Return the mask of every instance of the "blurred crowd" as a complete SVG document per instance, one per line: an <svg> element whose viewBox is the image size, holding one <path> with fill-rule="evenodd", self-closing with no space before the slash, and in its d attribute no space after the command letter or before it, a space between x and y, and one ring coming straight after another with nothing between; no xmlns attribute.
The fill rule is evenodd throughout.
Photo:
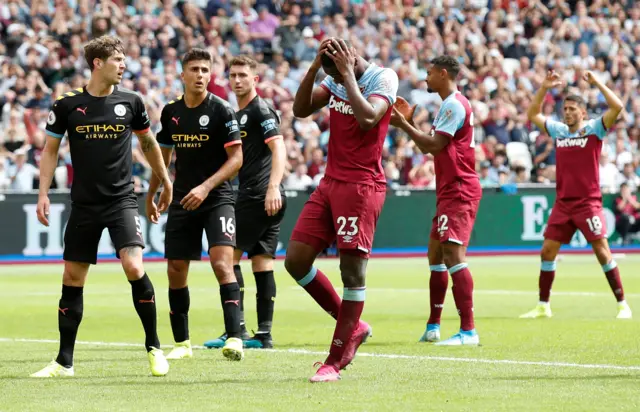
<svg viewBox="0 0 640 412"><path fill-rule="evenodd" d="M560 96L572 90L587 99L589 116L599 116L606 108L604 97L581 79L584 70L592 70L623 99L626 109L607 136L600 159L601 184L606 192L617 192L624 182L635 192L640 182L640 156L636 155L640 126L640 91L640 2L627 0L428 0L194 0L190 2L170 0L3 0L0 5L0 188L24 191L37 187L40 155L45 139L43 132L51 102L62 93L85 84L90 74L83 56L83 45L90 39L103 34L116 34L127 44L127 70L122 86L139 92L145 100L154 131L158 130L162 106L182 93L180 56L191 47L204 47L214 54L210 91L236 105L226 74L227 64L234 54L251 53L260 63L258 93L279 109L288 157L285 186L294 190L315 187L324 174L329 136L327 107L307 119L293 118L291 101L323 37L334 36L349 39L360 54L373 63L394 69L400 80L398 94L418 106L415 124L427 131L441 101L438 95L428 93L424 79L429 59L441 54L457 55L464 68L459 78L461 90L471 101L474 109L476 168L484 187L497 187L515 183L553 183L555 179L555 148L550 138L530 125L525 114L532 97L550 67L561 73L567 86L547 96L542 111L553 119L561 116ZM422 155L407 136L391 127L384 146L383 167L390 187L434 188L435 184L433 157ZM67 145L63 143L53 188L67 188L73 180L73 170ZM134 173L137 190L144 190L151 172L144 157L134 141Z"/></svg>

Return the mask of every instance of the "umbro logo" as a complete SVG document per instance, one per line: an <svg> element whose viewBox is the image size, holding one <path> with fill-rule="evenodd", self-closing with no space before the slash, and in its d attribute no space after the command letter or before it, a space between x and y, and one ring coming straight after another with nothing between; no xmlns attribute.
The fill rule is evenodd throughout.
<svg viewBox="0 0 640 412"><path fill-rule="evenodd" d="M344 342L339 339L335 339L333 342L334 345L338 347L342 347Z"/></svg>

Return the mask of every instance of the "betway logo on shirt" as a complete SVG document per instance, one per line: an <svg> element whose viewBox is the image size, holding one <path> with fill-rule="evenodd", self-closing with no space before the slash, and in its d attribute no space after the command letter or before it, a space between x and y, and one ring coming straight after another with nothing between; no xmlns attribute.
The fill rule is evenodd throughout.
<svg viewBox="0 0 640 412"><path fill-rule="evenodd" d="M329 108L330 109L332 109L340 113L347 115L353 115L353 111L351 105L347 102L336 99L333 95L330 97Z"/></svg>
<svg viewBox="0 0 640 412"><path fill-rule="evenodd" d="M578 147L583 148L587 145L588 139L587 137L583 137L581 138L574 138L558 139L556 142L557 147L559 148Z"/></svg>

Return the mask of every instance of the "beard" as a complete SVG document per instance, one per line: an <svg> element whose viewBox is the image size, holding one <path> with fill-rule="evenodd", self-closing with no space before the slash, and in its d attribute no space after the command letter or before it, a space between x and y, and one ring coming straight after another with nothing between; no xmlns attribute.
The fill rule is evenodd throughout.
<svg viewBox="0 0 640 412"><path fill-rule="evenodd" d="M428 93L437 93L430 87L428 87L427 90Z"/></svg>

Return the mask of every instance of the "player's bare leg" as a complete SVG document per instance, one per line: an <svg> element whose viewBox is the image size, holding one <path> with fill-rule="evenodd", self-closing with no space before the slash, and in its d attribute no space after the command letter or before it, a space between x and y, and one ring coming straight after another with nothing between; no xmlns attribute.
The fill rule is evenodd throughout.
<svg viewBox="0 0 640 412"><path fill-rule="evenodd" d="M157 318L154 287L151 281L145 272L143 264L142 249L140 246L132 246L119 249L119 254L124 272L131 285L132 296L135 309L142 323L145 333L145 346L147 350L152 374L155 376L165 376L168 372L169 366L163 353L160 349L160 344L157 332Z"/></svg>
<svg viewBox="0 0 640 412"><path fill-rule="evenodd" d="M421 342L436 342L440 340L440 326L441 316L448 286L448 280L449 276L447 268L444 262L443 250L439 240L430 238L428 245L428 256L430 268L430 278L429 282L430 300L430 313L425 332L419 340Z"/></svg>
<svg viewBox="0 0 640 412"><path fill-rule="evenodd" d="M341 300L328 278L319 270L312 265L321 249L323 250L322 245L313 246L297 241L291 241L288 246L285 261L285 267L288 272L312 297L327 313L335 319L337 319L341 304Z"/></svg>
<svg viewBox="0 0 640 412"><path fill-rule="evenodd" d="M60 344L57 358L41 370L31 375L33 377L59 377L74 376L73 359L74 349L77 332L83 316L83 290L90 264L86 263L65 261L62 282L62 294L58 308L58 321L60 337Z"/></svg>
<svg viewBox="0 0 640 412"><path fill-rule="evenodd" d="M311 382L320 382L335 381L340 379L340 370L346 368L352 361L359 347L371 334L371 328L367 323L359 320L364 307L366 270L368 259L362 256L359 251L342 249L340 253L340 270L344 288L344 292L330 349L329 355L322 366L318 370L316 374L311 378Z"/></svg>
<svg viewBox="0 0 640 412"><path fill-rule="evenodd" d="M469 345L479 345L479 337L476 331L474 323L473 304L473 279L466 262L466 246L449 241L441 243L443 251L443 257L453 283L452 290L454 299L461 321L460 331L449 339L436 343L436 345L450 346Z"/></svg>
<svg viewBox="0 0 640 412"><path fill-rule="evenodd" d="M624 299L624 292L617 262L613 259L607 239L602 239L594 240L591 244L594 252L605 273L608 282L618 303L618 310L617 319L632 319L632 312L629 306Z"/></svg>
<svg viewBox="0 0 640 412"><path fill-rule="evenodd" d="M225 329L227 336L222 352L227 359L239 361L244 358L243 343L240 337L240 289L233 271L233 258L234 248L230 246L214 246L209 251L210 262L216 277L220 286L220 294L224 317Z"/></svg>
<svg viewBox="0 0 640 412"><path fill-rule="evenodd" d="M547 238L544 240L541 252L541 266L539 278L539 301L537 306L532 310L520 316L520 318L548 318L552 317L552 312L550 308L550 297L552 285L555 277L556 265L556 258L562 245L561 242Z"/></svg>
<svg viewBox="0 0 640 412"><path fill-rule="evenodd" d="M273 348L273 341L271 333L276 295L276 286L274 274L274 260L272 256L268 255L256 255L251 258L252 265L252 269L255 279L257 291L256 296L256 301L258 329L254 336L247 340L244 345L248 348Z"/></svg>
<svg viewBox="0 0 640 412"><path fill-rule="evenodd" d="M190 296L188 286L188 276L190 261L169 259L167 269L169 288L168 293L170 309L170 320L175 346L171 352L167 355L167 359L173 360L191 358L193 354L189 336L188 314L190 306Z"/></svg>

